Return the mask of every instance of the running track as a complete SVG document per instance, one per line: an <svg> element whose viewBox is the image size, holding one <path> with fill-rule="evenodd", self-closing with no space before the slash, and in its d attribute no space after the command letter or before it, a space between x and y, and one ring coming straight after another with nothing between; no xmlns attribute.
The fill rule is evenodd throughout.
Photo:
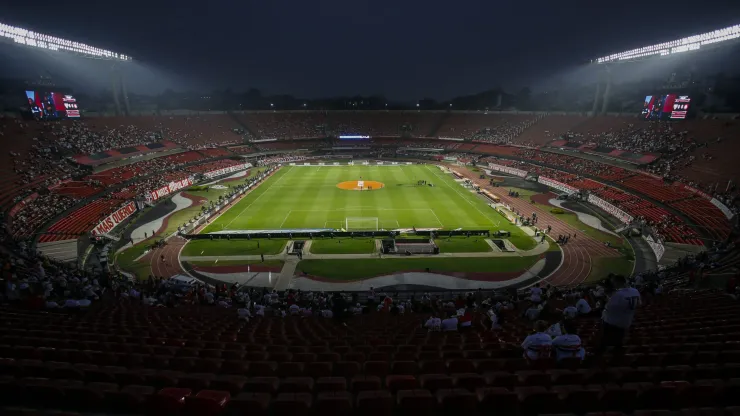
<svg viewBox="0 0 740 416"><path fill-rule="evenodd" d="M139 261L150 262L151 266L151 274L156 277L171 277L180 274L186 274L179 264L179 253L181 249L185 244L186 240L179 236L175 236L168 240L166 246L153 250L145 256ZM164 255L164 261L161 260Z"/></svg>
<svg viewBox="0 0 740 416"><path fill-rule="evenodd" d="M551 225L552 229L549 235L553 236L570 234L572 239L566 244L561 246L563 253L563 261L560 268L546 278L547 283L557 286L570 286L579 284L586 280L591 270L592 257L618 257L619 253L615 249L609 248L599 241L581 232L549 212L531 204L528 199L509 197L505 187L491 187L486 179L479 179L479 175L465 168L454 166L449 166L473 181L477 185L492 192L499 197L502 201L518 211L525 216L530 216L532 212L536 212L539 219L538 225L541 229Z"/></svg>

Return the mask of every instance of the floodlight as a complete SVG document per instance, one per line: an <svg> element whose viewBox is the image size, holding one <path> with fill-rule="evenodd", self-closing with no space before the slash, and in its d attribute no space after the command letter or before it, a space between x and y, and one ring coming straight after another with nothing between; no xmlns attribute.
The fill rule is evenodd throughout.
<svg viewBox="0 0 740 416"><path fill-rule="evenodd" d="M64 50L90 56L90 57L128 61L132 60L131 56L122 55L81 43L59 38L53 36L37 33L29 30L0 23L0 37L10 38L16 43L28 46L51 50L53 51Z"/></svg>
<svg viewBox="0 0 740 416"><path fill-rule="evenodd" d="M718 30L658 44L639 48L602 57L595 60L596 63L606 63L627 60L632 60L652 56L664 56L691 51L697 50L706 45L728 41L734 39L740 38L740 24Z"/></svg>

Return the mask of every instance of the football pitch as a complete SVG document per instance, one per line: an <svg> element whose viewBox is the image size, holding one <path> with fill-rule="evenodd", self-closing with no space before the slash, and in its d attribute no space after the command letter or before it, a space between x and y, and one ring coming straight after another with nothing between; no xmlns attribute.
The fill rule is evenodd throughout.
<svg viewBox="0 0 740 416"><path fill-rule="evenodd" d="M201 233L234 230L306 229L343 229L348 231L389 230L409 228L426 228L447 230L462 229L508 230L516 240L526 236L520 229L514 226L488 205L485 200L433 165L408 165L356 166L285 166L208 225ZM420 181L435 185L419 185Z"/></svg>

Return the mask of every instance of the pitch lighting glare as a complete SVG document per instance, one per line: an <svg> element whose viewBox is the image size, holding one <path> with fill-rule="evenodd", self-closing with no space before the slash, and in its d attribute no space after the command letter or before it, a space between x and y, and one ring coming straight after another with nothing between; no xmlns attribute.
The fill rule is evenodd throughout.
<svg viewBox="0 0 740 416"><path fill-rule="evenodd" d="M706 45L730 40L740 38L740 24L710 32L663 43L614 54L596 59L595 63L606 63L641 58L658 55L663 56L697 50Z"/></svg>
<svg viewBox="0 0 740 416"><path fill-rule="evenodd" d="M55 37L34 32L29 30L0 23L0 37L4 37L12 39L19 44L55 51L64 50L104 59L127 61L132 61L131 57L81 43Z"/></svg>

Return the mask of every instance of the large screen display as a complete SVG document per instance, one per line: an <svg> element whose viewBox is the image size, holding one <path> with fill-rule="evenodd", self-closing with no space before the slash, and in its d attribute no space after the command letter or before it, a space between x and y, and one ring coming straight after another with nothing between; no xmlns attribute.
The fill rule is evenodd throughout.
<svg viewBox="0 0 740 416"><path fill-rule="evenodd" d="M38 91L26 91L26 95L29 107L34 117L42 119L80 118L80 113L77 101L73 96L56 92Z"/></svg>
<svg viewBox="0 0 740 416"><path fill-rule="evenodd" d="M641 115L648 120L681 120L686 118L689 110L691 100L689 96L673 94L655 96L646 96Z"/></svg>

